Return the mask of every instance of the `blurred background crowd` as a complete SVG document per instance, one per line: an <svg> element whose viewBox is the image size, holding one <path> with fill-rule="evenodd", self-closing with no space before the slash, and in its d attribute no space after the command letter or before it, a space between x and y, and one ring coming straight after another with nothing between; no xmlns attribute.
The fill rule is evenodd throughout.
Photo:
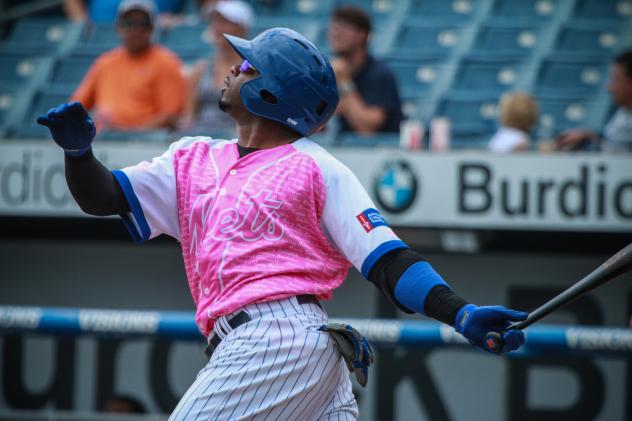
<svg viewBox="0 0 632 421"><path fill-rule="evenodd" d="M402 145L406 147L440 149L487 149L500 153L529 150L589 150L632 151L632 2L612 0L526 0L522 1L430 0L228 0L48 1L1 1L0 82L0 138L47 138L46 129L35 124L35 117L54 105L76 99L92 111L101 138L173 141L184 135L235 136L233 123L216 106L229 67L240 60L222 37L223 32L249 39L269 27L284 26L299 30L331 57L342 97L336 118L317 135L323 143L346 146ZM410 136L420 138L411 147Z"/></svg>

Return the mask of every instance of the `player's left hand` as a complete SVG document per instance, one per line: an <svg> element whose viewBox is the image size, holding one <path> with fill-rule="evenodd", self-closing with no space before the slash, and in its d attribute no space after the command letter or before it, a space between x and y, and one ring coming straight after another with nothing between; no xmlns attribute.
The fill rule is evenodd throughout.
<svg viewBox="0 0 632 421"><path fill-rule="evenodd" d="M67 155L77 157L86 153L90 148L96 133L95 125L83 106L78 102L65 103L53 108L49 109L47 113L41 116L37 119L37 123L48 127L55 142L62 147Z"/></svg>
<svg viewBox="0 0 632 421"><path fill-rule="evenodd" d="M488 332L500 332L512 323L526 319L529 313L508 309L502 306L477 306L473 304L469 304L460 309L456 317L455 325L455 329L465 337L471 344L482 348L489 352L496 353L503 353L515 350L521 346L525 342L524 333L520 330L510 330L502 334L503 345L502 349L497 351L488 348L485 341L485 337Z"/></svg>

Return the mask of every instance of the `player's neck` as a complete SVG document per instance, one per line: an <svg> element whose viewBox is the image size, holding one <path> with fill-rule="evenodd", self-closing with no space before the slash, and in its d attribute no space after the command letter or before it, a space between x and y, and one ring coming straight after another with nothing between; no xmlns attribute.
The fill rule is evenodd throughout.
<svg viewBox="0 0 632 421"><path fill-rule="evenodd" d="M259 119L249 124L241 124L238 129L239 135L238 143L242 146L248 148L267 149L291 143L300 138L300 134L297 133L279 123L263 119Z"/></svg>

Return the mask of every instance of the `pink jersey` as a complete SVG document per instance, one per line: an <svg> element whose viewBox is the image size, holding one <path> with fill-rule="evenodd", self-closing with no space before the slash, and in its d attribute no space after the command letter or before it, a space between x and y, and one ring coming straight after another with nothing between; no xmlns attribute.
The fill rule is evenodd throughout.
<svg viewBox="0 0 632 421"><path fill-rule="evenodd" d="M236 142L195 136L177 141L160 157L113 173L123 189L132 211L122 217L133 237L140 242L166 233L181 242L190 291L197 307L196 321L203 334L208 335L216 318L233 312L251 303L269 301L302 294L312 294L327 300L345 278L352 264L366 276L375 262L384 254L394 249L406 247L388 226L357 179L350 170L313 142L304 138L287 145L256 151L240 158Z"/></svg>

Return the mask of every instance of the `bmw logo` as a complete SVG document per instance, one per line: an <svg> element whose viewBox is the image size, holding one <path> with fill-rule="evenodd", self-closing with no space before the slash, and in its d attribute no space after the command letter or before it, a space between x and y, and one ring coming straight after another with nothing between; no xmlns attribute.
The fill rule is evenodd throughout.
<svg viewBox="0 0 632 421"><path fill-rule="evenodd" d="M410 207L414 201L416 197L418 187L417 178L415 174L408 163L402 160L391 160L384 165L375 180L374 187L374 194L379 205L386 211L393 213L401 213Z"/></svg>

